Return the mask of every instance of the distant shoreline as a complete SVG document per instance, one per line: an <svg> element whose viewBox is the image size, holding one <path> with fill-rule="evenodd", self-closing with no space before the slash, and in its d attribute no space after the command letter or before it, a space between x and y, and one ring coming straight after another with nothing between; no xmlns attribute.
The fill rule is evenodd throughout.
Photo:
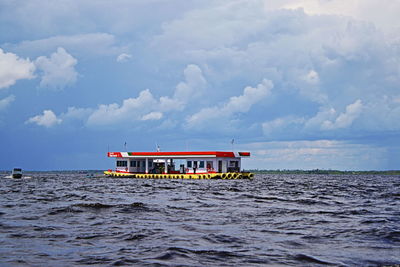
<svg viewBox="0 0 400 267"><path fill-rule="evenodd" d="M325 174L336 175L346 175L350 174L361 175L400 175L400 170L395 170L377 171L371 170L373 171L351 171L329 170L321 170L319 169L311 170L261 170L256 169L258 170L246 170L246 171L252 172L256 174L322 174L327 175Z"/></svg>
<svg viewBox="0 0 400 267"><path fill-rule="evenodd" d="M272 170L248 169L250 170L244 170L244 172L251 172L255 174L310 174L333 175L352 175L350 174L357 175L400 175L400 170L392 170L378 171L374 170L368 171L351 171L329 170L318 169L310 170L279 170L281 169ZM96 173L105 171L103 170L24 170L25 173L41 173L46 172L51 173L64 172L75 172L84 174L91 173ZM4 174L12 172L9 170L0 170L0 173Z"/></svg>

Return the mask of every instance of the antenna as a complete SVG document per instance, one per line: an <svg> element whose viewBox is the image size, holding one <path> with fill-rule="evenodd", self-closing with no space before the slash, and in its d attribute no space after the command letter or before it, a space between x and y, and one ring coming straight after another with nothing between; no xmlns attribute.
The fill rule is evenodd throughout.
<svg viewBox="0 0 400 267"><path fill-rule="evenodd" d="M156 141L156 151L158 152L162 151L160 149L160 147Z"/></svg>

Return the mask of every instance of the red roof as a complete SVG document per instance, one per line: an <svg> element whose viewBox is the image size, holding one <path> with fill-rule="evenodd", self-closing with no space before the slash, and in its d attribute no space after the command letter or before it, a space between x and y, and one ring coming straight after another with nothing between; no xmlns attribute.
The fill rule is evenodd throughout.
<svg viewBox="0 0 400 267"><path fill-rule="evenodd" d="M152 157L150 158L163 157L161 158L170 157L174 158L178 157L180 158L191 157L233 157L249 157L251 152L235 152L213 151L192 151L190 152L108 152L108 157Z"/></svg>

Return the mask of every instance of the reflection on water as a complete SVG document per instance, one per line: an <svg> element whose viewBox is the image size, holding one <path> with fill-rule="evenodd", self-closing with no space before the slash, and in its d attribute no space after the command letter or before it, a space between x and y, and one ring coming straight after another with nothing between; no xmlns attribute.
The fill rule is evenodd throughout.
<svg viewBox="0 0 400 267"><path fill-rule="evenodd" d="M254 180L152 180L104 178L93 178L77 172L28 173L33 179L20 180L0 178L0 265L60 266L97 264L102 265L211 266L254 266L277 265L308 266L330 265L337 266L375 266L400 264L400 176L257 175Z"/></svg>

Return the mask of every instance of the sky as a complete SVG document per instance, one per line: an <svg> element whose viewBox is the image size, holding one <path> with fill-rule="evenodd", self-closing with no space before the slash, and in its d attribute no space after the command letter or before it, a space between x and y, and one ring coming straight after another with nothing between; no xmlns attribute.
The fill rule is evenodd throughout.
<svg viewBox="0 0 400 267"><path fill-rule="evenodd" d="M306 169L383 170L400 169L400 17L400 0L136 0L93 1L65 0L0 0L0 170L9 170L15 167L32 170L108 169L114 167L114 160L106 157L107 151L125 151L125 144L128 151L155 151L157 144L164 151L238 150L251 152L251 159L244 159L243 166L248 169Z"/></svg>

